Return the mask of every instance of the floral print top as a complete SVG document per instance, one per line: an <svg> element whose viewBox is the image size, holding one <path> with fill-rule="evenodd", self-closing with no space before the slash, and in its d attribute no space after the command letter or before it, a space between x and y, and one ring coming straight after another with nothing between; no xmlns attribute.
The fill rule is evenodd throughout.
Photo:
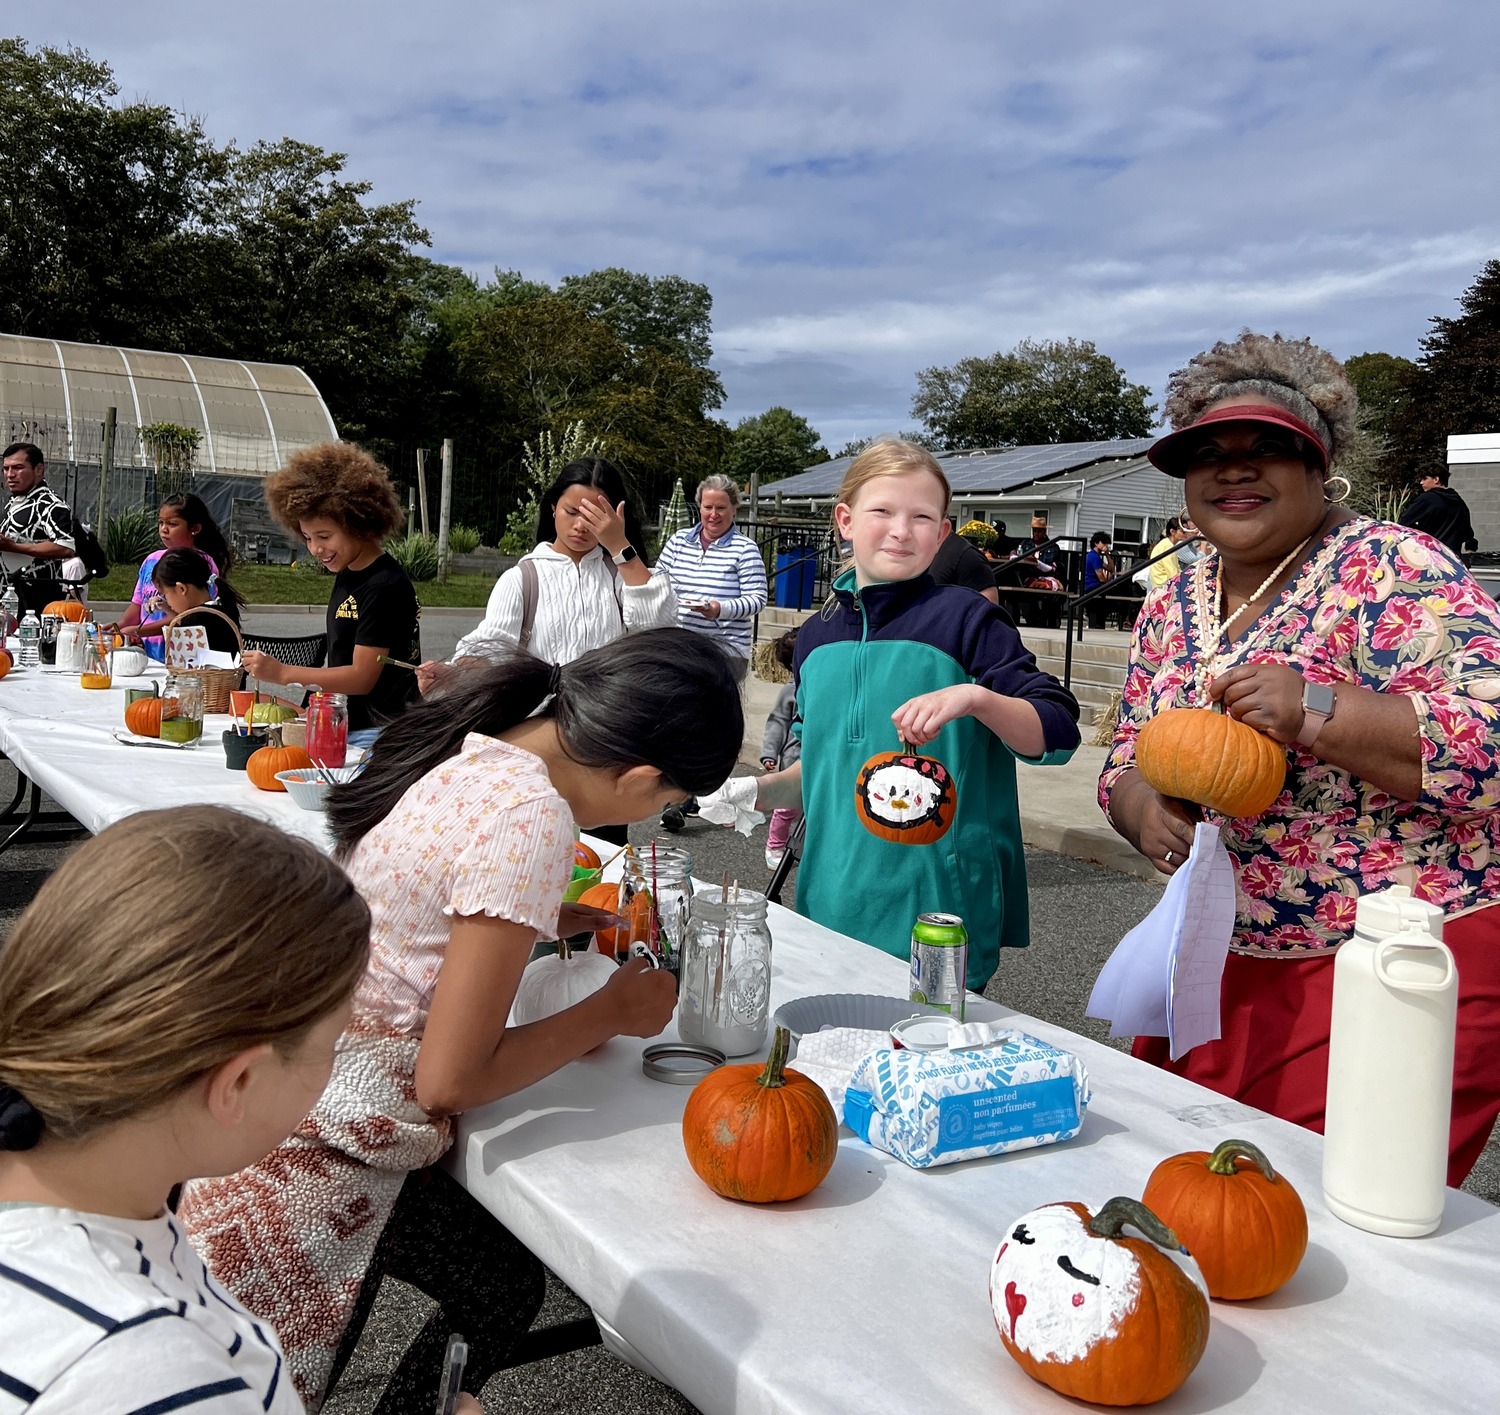
<svg viewBox="0 0 1500 1415"><path fill-rule="evenodd" d="M458 752L411 785L390 813L359 841L347 864L348 873L371 909L371 961L356 994L355 1017L383 1024L404 1035L422 1035L455 915L484 914L526 926L549 938L556 933L560 906L573 867L573 819L539 756L495 738L471 732Z"/></svg>
<svg viewBox="0 0 1500 1415"><path fill-rule="evenodd" d="M1352 932L1357 896L1401 882L1450 913L1500 895L1500 609L1447 549L1423 533L1357 516L1334 529L1270 607L1223 650L1220 671L1239 661L1290 665L1316 684L1345 682L1411 698L1421 743L1422 789L1417 801L1400 801L1293 743L1285 790L1258 818L1221 822L1238 881L1234 952L1264 955L1302 955L1336 946ZM1148 595L1137 624L1115 737L1099 781L1099 800L1106 810L1114 783L1133 765L1135 737L1148 718L1169 707L1198 705L1193 674L1217 626L1200 624L1197 605L1219 606L1218 556L1206 555L1190 570Z"/></svg>

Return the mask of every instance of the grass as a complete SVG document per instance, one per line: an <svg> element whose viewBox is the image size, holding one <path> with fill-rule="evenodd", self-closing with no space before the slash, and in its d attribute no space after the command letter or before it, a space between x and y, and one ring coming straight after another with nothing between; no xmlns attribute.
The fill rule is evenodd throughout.
<svg viewBox="0 0 1500 1415"><path fill-rule="evenodd" d="M323 572L273 565L243 565L235 567L231 576L233 585L248 602L255 604L325 604L330 591L332 577ZM485 575L450 575L446 586L434 581L416 582L415 587L420 604L429 607L483 607L494 584L494 577ZM114 566L108 576L89 584L91 600L127 600L133 595L138 566Z"/></svg>

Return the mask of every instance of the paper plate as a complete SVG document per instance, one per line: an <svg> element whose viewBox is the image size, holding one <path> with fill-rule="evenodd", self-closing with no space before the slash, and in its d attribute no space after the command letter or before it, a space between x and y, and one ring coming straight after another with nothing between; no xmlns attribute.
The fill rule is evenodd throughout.
<svg viewBox="0 0 1500 1415"><path fill-rule="evenodd" d="M916 1014L941 1014L941 1009L896 997L858 994L824 994L792 1000L778 1008L773 1019L776 1025L786 1027L791 1034L794 1045L804 1034L828 1028L849 1028L886 1031L896 1022Z"/></svg>

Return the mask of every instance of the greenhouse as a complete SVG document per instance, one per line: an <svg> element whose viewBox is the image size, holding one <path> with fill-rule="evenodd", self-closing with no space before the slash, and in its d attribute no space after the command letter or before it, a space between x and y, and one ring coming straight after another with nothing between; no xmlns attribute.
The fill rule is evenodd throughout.
<svg viewBox="0 0 1500 1415"><path fill-rule="evenodd" d="M109 513L147 506L165 489L195 489L228 524L233 512L240 521L263 520L250 509L261 505L259 482L298 449L339 435L327 407L312 380L298 367L0 334L0 430L6 443L29 440L42 448L49 467L49 482L74 505L96 511L108 408L115 408L116 427L106 494Z"/></svg>

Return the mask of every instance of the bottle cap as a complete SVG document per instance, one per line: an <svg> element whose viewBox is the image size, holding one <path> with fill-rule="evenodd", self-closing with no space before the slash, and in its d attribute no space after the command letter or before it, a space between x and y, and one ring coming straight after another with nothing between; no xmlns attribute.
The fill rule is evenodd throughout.
<svg viewBox="0 0 1500 1415"><path fill-rule="evenodd" d="M1426 933L1440 941L1443 936L1443 914L1441 908L1413 897L1409 887L1397 885L1382 891L1360 897L1356 904L1355 932L1368 937L1380 938L1411 930Z"/></svg>

